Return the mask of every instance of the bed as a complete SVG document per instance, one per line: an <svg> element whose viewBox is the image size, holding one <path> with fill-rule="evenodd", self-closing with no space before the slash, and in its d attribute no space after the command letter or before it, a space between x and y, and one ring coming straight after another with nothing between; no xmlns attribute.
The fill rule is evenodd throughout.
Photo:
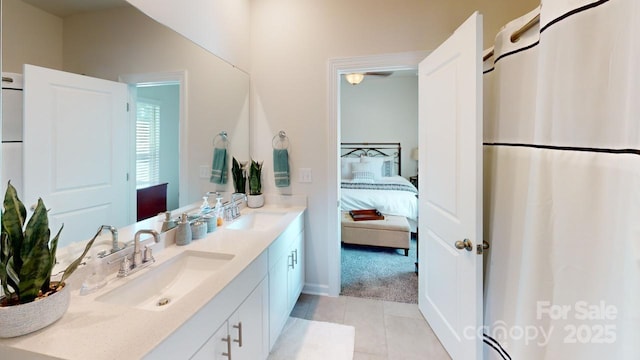
<svg viewBox="0 0 640 360"><path fill-rule="evenodd" d="M410 181L399 175L401 171L401 143L341 143L341 208L342 212L361 209L378 209L382 214L405 217L409 222L412 232L416 231L418 215L418 201L417 197L418 191Z"/></svg>

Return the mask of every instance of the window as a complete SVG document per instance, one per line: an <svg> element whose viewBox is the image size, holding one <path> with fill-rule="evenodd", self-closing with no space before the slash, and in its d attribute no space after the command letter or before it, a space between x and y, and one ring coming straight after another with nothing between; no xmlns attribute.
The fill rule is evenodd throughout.
<svg viewBox="0 0 640 360"><path fill-rule="evenodd" d="M158 184L160 174L159 170L160 164L160 105L152 100L138 99L136 106L137 108L136 131L136 186L138 189Z"/></svg>

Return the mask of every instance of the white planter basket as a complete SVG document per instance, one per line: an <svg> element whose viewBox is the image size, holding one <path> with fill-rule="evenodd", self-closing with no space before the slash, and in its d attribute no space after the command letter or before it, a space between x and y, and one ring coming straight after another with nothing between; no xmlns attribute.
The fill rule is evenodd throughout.
<svg viewBox="0 0 640 360"><path fill-rule="evenodd" d="M258 195L248 195L247 198L247 206L251 208L259 208L263 206L264 204L264 196L265 195L262 194Z"/></svg>
<svg viewBox="0 0 640 360"><path fill-rule="evenodd" d="M0 338L7 338L21 336L41 329L51 324L62 317L69 307L70 299L70 292L68 283L62 290L42 299L23 304L4 307L0 307Z"/></svg>

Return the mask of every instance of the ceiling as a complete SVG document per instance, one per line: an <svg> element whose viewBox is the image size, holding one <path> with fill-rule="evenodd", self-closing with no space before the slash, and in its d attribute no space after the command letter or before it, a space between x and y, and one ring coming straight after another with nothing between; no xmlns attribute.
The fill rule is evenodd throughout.
<svg viewBox="0 0 640 360"><path fill-rule="evenodd" d="M60 17L64 17L78 13L100 10L116 7L130 5L124 0L22 0L49 13L56 15Z"/></svg>

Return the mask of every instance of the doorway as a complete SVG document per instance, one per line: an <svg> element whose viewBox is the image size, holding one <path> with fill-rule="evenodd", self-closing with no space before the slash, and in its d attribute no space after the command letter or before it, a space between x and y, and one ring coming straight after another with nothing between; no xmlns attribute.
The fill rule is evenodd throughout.
<svg viewBox="0 0 640 360"><path fill-rule="evenodd" d="M336 59L331 59L328 64L329 104L329 114L330 118L328 122L329 145L328 168L329 177L328 190L328 201L329 217L328 226L330 238L337 240L328 242L329 266L329 287L328 292L330 296L339 296L341 288L341 218L340 183L341 179L340 172L340 140L342 136L340 126L341 122L340 107L340 84L344 74L356 72L391 71L416 69L419 62L426 57L427 52L419 51L415 52Z"/></svg>
<svg viewBox="0 0 640 360"><path fill-rule="evenodd" d="M418 281L416 273L417 247L416 229L418 210L417 188L408 180L416 174L416 161L411 157L413 148L417 151L418 141L418 79L416 69L408 70L380 71L356 73L365 76L357 83L348 83L349 74L344 77L340 84L341 178L340 194L342 215L341 220L341 295L408 303L418 303ZM348 210L376 209L383 214L384 220L372 222L355 222L346 214ZM366 169L374 170L372 179L361 179L354 170L367 164Z"/></svg>
<svg viewBox="0 0 640 360"><path fill-rule="evenodd" d="M144 217L152 216L158 213L155 209L171 211L184 205L186 162L185 138L186 134L186 74L182 72L137 74L120 76L120 81L128 84L130 92L130 113L131 148L130 174L134 174L135 180L130 182L130 193L134 199L142 191L153 196L149 209L142 210L138 203L132 204L132 213L146 212Z"/></svg>

